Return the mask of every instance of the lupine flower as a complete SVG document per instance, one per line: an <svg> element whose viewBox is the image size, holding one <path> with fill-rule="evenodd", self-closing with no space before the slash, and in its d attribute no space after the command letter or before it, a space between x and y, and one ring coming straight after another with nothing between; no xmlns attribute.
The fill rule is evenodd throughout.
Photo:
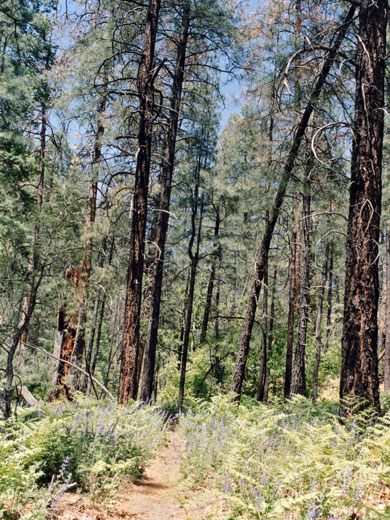
<svg viewBox="0 0 390 520"><path fill-rule="evenodd" d="M307 516L308 520L315 520L319 518L321 514L321 509L319 505L314 504L312 505L311 505L309 510L308 511Z"/></svg>

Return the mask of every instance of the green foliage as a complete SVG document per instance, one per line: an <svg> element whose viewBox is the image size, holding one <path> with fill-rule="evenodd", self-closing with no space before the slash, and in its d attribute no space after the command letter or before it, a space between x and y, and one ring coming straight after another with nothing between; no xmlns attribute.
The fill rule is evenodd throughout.
<svg viewBox="0 0 390 520"><path fill-rule="evenodd" d="M70 485L76 485L83 490L98 494L112 492L119 484L121 478L138 478L142 473L147 460L164 440L164 415L156 409L130 405L126 407L120 407L112 403L104 403L80 398L73 404L66 404L55 406L47 406L37 419L33 420L27 412L20 415L18 420L1 434L0 451L0 502L9 506L4 508L4 516L6 510L18 511L33 503L38 496L44 506L54 505ZM47 489L41 485L49 484Z"/></svg>
<svg viewBox="0 0 390 520"><path fill-rule="evenodd" d="M305 519L350 519L354 513L365 519L388 518L390 508L379 497L390 481L389 461L390 453L390 415L386 415L372 427L372 415L362 415L343 425L337 415L337 407L333 403L325 402L315 406L300 396L287 403L273 403L272 407L257 404L239 405L231 402L231 396L217 396L209 404L199 403L195 413L191 412L182 418L180 427L185 440L185 447L182 455L181 468L189 482L200 482L214 474L232 509L239 515L245 512L248 518L276 519L300 518Z"/></svg>

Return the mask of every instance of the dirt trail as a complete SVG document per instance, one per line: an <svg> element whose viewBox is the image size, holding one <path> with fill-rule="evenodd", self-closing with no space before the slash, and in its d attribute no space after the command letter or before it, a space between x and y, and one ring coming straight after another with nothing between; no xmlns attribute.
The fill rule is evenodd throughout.
<svg viewBox="0 0 390 520"><path fill-rule="evenodd" d="M185 489L180 486L181 475L178 462L180 442L176 434L172 433L167 446L159 451L157 455L148 465L142 478L136 482L126 484L124 488L120 489L114 499L105 504L93 504L86 498L74 493L67 493L58 508L57 518L64 520L117 520L121 519L164 520L200 520L224 518L223 500L217 490L205 487L201 489Z"/></svg>

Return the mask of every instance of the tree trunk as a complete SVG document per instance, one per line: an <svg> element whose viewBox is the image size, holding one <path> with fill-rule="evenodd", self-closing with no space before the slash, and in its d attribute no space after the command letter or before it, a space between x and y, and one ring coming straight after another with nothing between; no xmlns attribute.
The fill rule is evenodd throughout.
<svg viewBox="0 0 390 520"><path fill-rule="evenodd" d="M260 367L259 373L257 390L256 397L257 400L263 402L264 398L265 379L266 379L267 364L268 332L268 294L269 290L268 285L268 263L265 268L264 275L263 302L263 314L261 322L262 334L261 352Z"/></svg>
<svg viewBox="0 0 390 520"><path fill-rule="evenodd" d="M87 211L85 220L84 233L83 256L80 271L80 284L78 292L78 307L77 328L72 356L72 362L77 365L81 365L85 349L85 330L87 314L87 303L89 283L91 275L92 266L93 229L96 218L97 197L98 189L98 168L102 154L102 141L105 129L104 124L104 113L106 109L107 93L105 92L98 106L97 119L97 130L92 163L92 180L89 189ZM74 389L80 390L81 375L79 371L74 372Z"/></svg>
<svg viewBox="0 0 390 520"><path fill-rule="evenodd" d="M299 284L298 283L297 269L298 261L298 234L296 229L293 229L291 236L291 245L292 249L291 254L289 281L289 301L288 320L287 331L286 354L285 380L284 385L284 396L287 400L291 395L291 381L292 373L293 353L294 339L295 317Z"/></svg>
<svg viewBox="0 0 390 520"><path fill-rule="evenodd" d="M106 303L106 291L101 297L101 290L99 289L96 297L92 325L90 334L90 338L88 350L86 354L86 370L90 376L94 376L100 347L100 343ZM108 260L109 267L112 263L115 244L115 237L113 237L111 241ZM103 241L103 254L101 255L101 259L99 263L99 267L103 267L105 258L107 238L106 236ZM85 380L87 394L90 394L92 378L90 377ZM95 349L94 345L95 335L96 337Z"/></svg>
<svg viewBox="0 0 390 520"><path fill-rule="evenodd" d="M6 420L11 416L11 408L13 389L14 370L13 365L14 357L22 335L29 326L29 322L34 311L37 299L37 294L43 278L44 272L43 267L38 278L34 280L34 285L31 285L29 304L29 306L23 314L21 322L14 332L11 342L11 345L7 352L7 358L5 372L5 382L3 390L3 394L1 404L1 409Z"/></svg>
<svg viewBox="0 0 390 520"><path fill-rule="evenodd" d="M200 205L200 211L198 227L196 231L196 217L198 212L201 162L201 152L199 155L197 169L196 182L192 207L191 224L191 234L188 249L188 254L191 262L189 286L189 290L186 310L185 315L185 325L180 367L180 377L179 388L178 407L180 412L182 409L184 398L186 370L187 364L188 350L192 319L192 315L195 285L197 269L199 258L203 212L203 196ZM193 246L196 238L196 245L195 254L193 251Z"/></svg>
<svg viewBox="0 0 390 520"><path fill-rule="evenodd" d="M102 138L105 130L103 118L106 107L107 94L105 94L98 105L97 114L97 128L92 163L92 178L89 188L87 207L84 228L83 256L80 267L70 266L67 271L66 276L72 280L74 292L75 310L69 317L66 312L66 306L63 307L63 325L62 344L59 357L76 365L81 365L85 350L85 333L87 297L88 289L92 268L92 239L93 227L96 217L96 212L98 185L98 166L101 159ZM68 363L59 364L59 371L56 384L61 386L66 384L64 378L69 372L73 374L73 388L79 391L81 384L81 372L72 368ZM69 398L70 388L64 386L65 393ZM61 388L57 388L53 396L61 394Z"/></svg>
<svg viewBox="0 0 390 520"><path fill-rule="evenodd" d="M251 291L234 371L231 389L239 399L241 394L253 325L255 320L256 309L264 274L264 269L268 259L269 251L274 230L287 189L298 152L304 135L315 106L335 59L348 27L354 15L356 7L352 5L343 23L338 29L338 34L326 58L307 105L295 132L292 144L287 159L276 196L273 205L270 218L266 226L256 263L254 279Z"/></svg>
<svg viewBox="0 0 390 520"><path fill-rule="evenodd" d="M388 230L386 236L386 324L385 345L384 368L384 388L385 392L390 392L390 230Z"/></svg>
<svg viewBox="0 0 390 520"><path fill-rule="evenodd" d="M333 267L334 257L333 246L331 246L330 257L328 269L328 288L327 301L328 305L327 314L327 345L330 335L331 335L332 321L333 297Z"/></svg>
<svg viewBox="0 0 390 520"><path fill-rule="evenodd" d="M30 307L31 293L31 289L34 285L34 281L35 273L38 267L38 254L40 227L41 213L43 204L45 183L45 165L47 129L47 111L46 104L42 102L41 113L40 146L39 169L39 174L37 191L36 196L38 212L38 217L34 225L34 226L28 271L32 280L30 288L25 297L23 303L23 313L26 315ZM28 324L21 335L20 342L22 346L28 342L29 328L29 324Z"/></svg>
<svg viewBox="0 0 390 520"><path fill-rule="evenodd" d="M125 404L131 399L136 399L138 392L137 370L139 354L140 324L143 275L148 195L151 155L153 122L154 96L154 81L156 73L154 65L155 46L160 8L160 0L149 0L142 57L138 70L137 85L139 100L139 113L138 146L132 212L130 250L124 321L123 345L119 384L118 403Z"/></svg>
<svg viewBox="0 0 390 520"><path fill-rule="evenodd" d="M177 368L180 372L182 353L182 349L183 345L184 335L186 319L186 312L188 304L189 287L190 279L190 272L189 272L186 279L186 284L183 302L180 324L180 329L179 342L177 352Z"/></svg>
<svg viewBox="0 0 390 520"><path fill-rule="evenodd" d="M325 253L325 257L322 270L321 284L318 291L317 306L317 311L315 329L316 351L313 379L313 390L312 399L314 403L317 399L318 391L318 382L319 368L321 360L321 350L322 346L321 331L322 314L323 310L323 304L325 292L325 288L327 280L329 257L329 244L327 244Z"/></svg>
<svg viewBox="0 0 390 520"><path fill-rule="evenodd" d="M168 228L172 180L174 172L175 154L180 106L184 74L189 25L189 9L186 5L183 11L182 24L180 38L177 49L176 64L173 81L170 104L169 120L163 157L160 173L161 190L157 220L157 246L152 292L152 304L149 321L144 364L141 397L142 401L149 401L152 397L159 323L164 266L166 239Z"/></svg>
<svg viewBox="0 0 390 520"><path fill-rule="evenodd" d="M215 209L216 214L215 218L214 237L214 242L213 247L215 252L213 256L210 275L207 290L206 299L203 318L202 322L202 326L199 343L202 344L205 342L210 314L213 294L215 280L217 261L221 254L220 249L218 242L220 223L220 216L219 209L218 205Z"/></svg>
<svg viewBox="0 0 390 520"><path fill-rule="evenodd" d="M300 283L299 294L300 298L299 302L297 340L292 372L291 393L295 394L303 394L306 390L305 358L307 331L309 316L310 269L310 253L311 231L311 181L309 177L311 173L311 168L309 168L304 180L303 195L302 201L301 238L301 255L299 268L300 272ZM309 166L313 162L309 159Z"/></svg>
<svg viewBox="0 0 390 520"><path fill-rule="evenodd" d="M111 332L110 347L108 359L106 372L104 381L104 385L108 386L109 379L112 362L115 355L115 351L117 347L117 342L118 336L120 332L115 330L117 329L118 321L121 314L121 310L120 300L118 296L114 305L114 316L113 316Z"/></svg>
<svg viewBox="0 0 390 520"><path fill-rule="evenodd" d="M384 124L384 90L387 14L387 0L378 0L374 3L369 0L363 0L360 4L358 46L356 61L356 87L350 186L350 198L347 239L343 335L342 340L342 359L340 385L341 411L344 415L353 414L352 403L347 403L345 397L352 395L358 400L359 408L369 405L379 410L380 406L379 393L377 344L378 336L378 325L377 320L379 289L378 264L378 247L380 228L382 155Z"/></svg>
<svg viewBox="0 0 390 520"><path fill-rule="evenodd" d="M269 321L268 349L268 361L271 357L272 350L273 344L273 330L274 326L275 304L275 299L277 276L277 268L275 268L274 273L273 280L273 284L271 298L271 305ZM268 362L265 376L264 391L264 396L263 401L266 402L268 401L269 390L270 378L270 371L269 362Z"/></svg>

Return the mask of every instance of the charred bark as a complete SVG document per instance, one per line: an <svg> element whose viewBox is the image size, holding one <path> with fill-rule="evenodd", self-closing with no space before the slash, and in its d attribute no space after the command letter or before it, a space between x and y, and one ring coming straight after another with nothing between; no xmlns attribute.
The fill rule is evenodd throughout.
<svg viewBox="0 0 390 520"><path fill-rule="evenodd" d="M215 209L215 215L214 238L214 247L215 253L213 257L212 262L209 280L207 290L206 299L203 318L202 322L202 326L199 343L202 344L205 342L208 326L209 321L214 288L216 271L217 262L221 255L220 247L218 243L219 232L220 226L220 213L218 205Z"/></svg>
<svg viewBox="0 0 390 520"><path fill-rule="evenodd" d="M181 32L177 48L176 63L171 94L169 118L164 153L160 173L161 192L159 202L157 221L157 255L155 259L152 293L152 303L149 321L144 364L141 397L142 401L149 401L152 397L159 323L164 266L166 240L169 222L169 215L172 181L174 170L176 143L185 64L190 18L189 9L186 5L183 12Z"/></svg>
<svg viewBox="0 0 390 520"><path fill-rule="evenodd" d="M360 2L358 45L356 61L356 87L351 166L350 195L347 238L343 334L342 341L342 359L340 385L341 411L343 415L350 415L356 402L350 405L345 399L349 396L353 396L352 402L357 400L359 407L371 406L379 410L380 406L379 393L377 342L378 338L378 324L377 319L379 292L378 261L378 246L380 229L382 156L384 125L384 90L387 14L387 0L379 0L374 3L368 0Z"/></svg>
<svg viewBox="0 0 390 520"><path fill-rule="evenodd" d="M256 398L259 401L264 402L264 392L266 379L267 363L268 351L267 353L268 345L268 291L269 293L268 284L268 263L265 267L263 285L264 283L263 292L263 314L261 322L262 334L261 350L260 365Z"/></svg>
<svg viewBox="0 0 390 520"><path fill-rule="evenodd" d="M295 319L296 309L299 283L298 285L297 267L298 263L297 261L298 257L298 240L297 231L294 229L291 234L291 247L292 249L291 254L289 280L289 305L287 331L286 354L285 381L284 384L284 396L287 400L291 395L291 382L293 358L294 337Z"/></svg>
<svg viewBox="0 0 390 520"><path fill-rule="evenodd" d="M385 392L390 392L390 231L387 231L386 238L386 308L386 322L385 345L384 368L384 388Z"/></svg>
<svg viewBox="0 0 390 520"><path fill-rule="evenodd" d="M325 257L322 270L321 283L318 291L317 306L317 311L315 329L316 351L313 379L313 388L312 399L314 403L317 399L318 391L318 384L319 368L321 361L321 353L322 345L321 328L323 308L323 304L325 292L325 288L327 280L329 257L329 244L327 244L325 253Z"/></svg>
<svg viewBox="0 0 390 520"><path fill-rule="evenodd" d="M139 107L138 147L132 211L130 251L124 320L124 328L118 399L119 404L125 404L131 399L136 399L138 392L137 370L139 354L140 326L143 275L148 196L154 111L154 82L156 73L154 69L155 47L160 8L160 0L149 0L142 56L138 71L137 84Z"/></svg>
<svg viewBox="0 0 390 520"><path fill-rule="evenodd" d="M311 172L309 169L304 181L304 188L302 200L302 208L301 229L300 233L301 241L301 255L299 268L300 276L299 299L297 341L293 363L291 389L291 393L296 394L303 394L306 390L306 382L305 361L307 330L309 318L310 269L311 217L311 183L310 176ZM312 161L309 161L310 166Z"/></svg>

